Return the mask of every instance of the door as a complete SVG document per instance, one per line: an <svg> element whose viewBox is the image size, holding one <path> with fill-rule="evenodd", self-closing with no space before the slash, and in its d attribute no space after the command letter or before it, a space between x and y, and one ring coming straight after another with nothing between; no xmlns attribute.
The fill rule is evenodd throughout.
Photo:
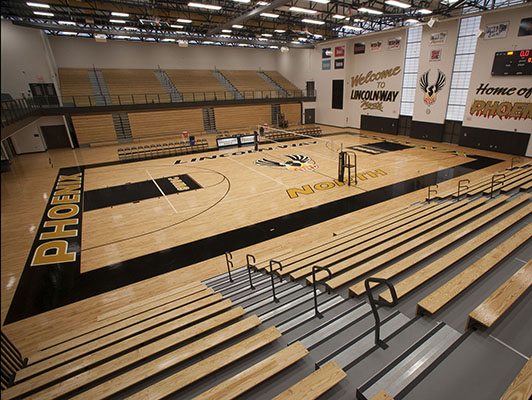
<svg viewBox="0 0 532 400"><path fill-rule="evenodd" d="M65 148L69 148L71 147L70 143L66 129L64 125L54 125L52 126L41 126L40 128L45 142L48 149Z"/></svg>
<svg viewBox="0 0 532 400"><path fill-rule="evenodd" d="M53 83L30 83L29 85L32 93L33 99L36 105L45 106L56 106L59 104L56 92Z"/></svg>
<svg viewBox="0 0 532 400"><path fill-rule="evenodd" d="M315 86L315 82L313 81L307 81L306 84L306 88L307 96L314 96Z"/></svg>
<svg viewBox="0 0 532 400"><path fill-rule="evenodd" d="M314 124L315 122L315 109L312 108L311 110L310 108L304 110L304 123L307 124Z"/></svg>

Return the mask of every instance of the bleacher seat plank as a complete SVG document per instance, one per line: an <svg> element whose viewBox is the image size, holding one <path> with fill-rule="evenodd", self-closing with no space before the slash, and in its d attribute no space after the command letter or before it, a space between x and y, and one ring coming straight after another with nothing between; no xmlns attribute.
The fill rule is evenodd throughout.
<svg viewBox="0 0 532 400"><path fill-rule="evenodd" d="M473 251L528 215L532 212L532 204L529 204L494 225L470 240L419 271L398 283L395 286L397 297L401 298L437 275ZM391 302L391 294L387 291L380 294L380 297Z"/></svg>
<svg viewBox="0 0 532 400"><path fill-rule="evenodd" d="M29 358L29 360L37 360L50 357L60 353L74 348L99 338L127 328L134 325L157 317L164 314L188 305L197 301L205 298L214 294L214 290L207 289L203 291L164 305L162 305L155 310L150 309L141 313L115 323L110 323L99 329L93 330L85 334L64 342L57 345L33 354Z"/></svg>
<svg viewBox="0 0 532 400"><path fill-rule="evenodd" d="M281 87L289 92L290 96L294 96L294 92L296 93L301 92L301 90L277 71L263 71L264 73L277 83Z"/></svg>
<svg viewBox="0 0 532 400"><path fill-rule="evenodd" d="M330 361L319 369L306 377L274 398L273 400L314 400L330 389L346 377L347 375L334 361Z"/></svg>
<svg viewBox="0 0 532 400"><path fill-rule="evenodd" d="M389 279L398 275L424 259L448 246L495 219L501 215L529 199L531 195L520 196L512 200L454 232L435 242L415 253L410 255L379 272L372 275L374 277L384 279ZM365 293L365 286L363 281L350 287L349 290L352 295L359 296ZM377 286L377 284L371 284L371 288ZM499 196L499 198L505 199L505 196Z"/></svg>
<svg viewBox="0 0 532 400"><path fill-rule="evenodd" d="M399 246L358 266L327 281L326 284L329 288L334 289L358 278L376 269L382 265L440 236L448 232L461 224L469 221L473 218L503 202L506 198L500 197L493 201L475 208L472 210L424 234L414 238ZM415 230L411 232L415 234Z"/></svg>
<svg viewBox="0 0 532 400"><path fill-rule="evenodd" d="M121 308L124 310L120 313L115 313L104 320L102 320L97 317L95 322L89 324L78 329L73 329L72 331L43 342L39 344L39 350L44 350L63 343L96 330L120 321L149 310L153 306L152 302L157 301L153 298L138 302L138 306L133 302L130 306ZM173 296L169 294L167 298L172 301L194 294L198 292L205 291L205 295L213 293L208 291L206 285L200 284L181 291L178 294Z"/></svg>
<svg viewBox="0 0 532 400"><path fill-rule="evenodd" d="M198 362L193 365L134 394L129 399L153 400L160 399L171 394L216 371L273 342L278 339L281 335L277 328L271 327L259 333L213 355Z"/></svg>
<svg viewBox="0 0 532 400"><path fill-rule="evenodd" d="M423 208L420 212L398 221L389 224L385 223L378 229L359 236L352 240L347 240L340 245L334 247L327 251L322 253L318 253L315 257L304 259L300 262L283 268L282 274L289 274L294 280L310 274L312 270L312 265L319 262L321 266L330 265L338 261L337 260L346 258L361 252L383 242L427 221L458 207L460 207L464 204L454 204L447 202L435 206L431 208Z"/></svg>
<svg viewBox="0 0 532 400"><path fill-rule="evenodd" d="M203 334L244 315L246 313L240 306L198 323L126 354L113 359L106 363L97 366L59 383L38 393L38 398L52 399L67 394L76 389L92 383L131 365L138 361L154 355L163 350L172 347ZM166 369L245 332L259 325L261 321L255 316L251 316L241 321L236 322L229 326L214 332L189 344L110 379L80 394L75 398L88 400L107 397L135 384Z"/></svg>
<svg viewBox="0 0 532 400"><path fill-rule="evenodd" d="M432 315L443 307L501 262L505 258L529 239L532 235L532 223L526 227L515 234L510 238L489 252L480 259L423 299L418 304L418 312L424 311Z"/></svg>
<svg viewBox="0 0 532 400"><path fill-rule="evenodd" d="M499 177L499 181L504 182L504 185L494 183L494 190L500 189L509 182L513 182L519 176L528 172L526 169L517 169L509 172L508 171L504 171L505 177ZM467 191L468 196L476 195L482 192L485 194L490 194L491 190L491 186L492 180L493 175L491 175L486 182L476 188L477 189Z"/></svg>
<svg viewBox="0 0 532 400"><path fill-rule="evenodd" d="M196 397L195 400L228 400L233 399L242 394L291 365L298 361L310 352L298 341L254 365Z"/></svg>
<svg viewBox="0 0 532 400"><path fill-rule="evenodd" d="M13 387L15 393L25 393L32 389L41 387L50 383L54 382L59 378L81 371L109 359L121 353L129 351L151 340L157 340L163 336L206 318L211 317L230 308L232 304L230 300L225 300L197 311L183 317L159 326L151 330L143 331L142 334L133 336L109 346L100 349L81 358L75 359L35 376L30 379L21 381L29 376L19 377L19 373L17 373L16 382L21 382ZM132 353L138 355L138 349Z"/></svg>
<svg viewBox="0 0 532 400"><path fill-rule="evenodd" d="M532 358L530 358L523 368L519 373L500 399L501 400L529 400L532 396Z"/></svg>
<svg viewBox="0 0 532 400"><path fill-rule="evenodd" d="M20 371L17 375L18 380L32 376L40 372L66 362L74 358L80 357L87 353L101 348L105 348L111 344L119 341L132 335L135 335L143 331L154 327L167 321L186 315L202 308L213 304L217 307L226 308L230 306L231 302L227 300L220 302L222 298L222 294L215 294L188 305L146 321L128 327L72 349L45 359L41 358L42 361L32 364ZM142 336L149 336L145 331Z"/></svg>
<svg viewBox="0 0 532 400"><path fill-rule="evenodd" d="M532 182L532 171L530 171L527 175L520 179L508 185L505 185L501 190L502 193L505 193L516 188L526 184Z"/></svg>
<svg viewBox="0 0 532 400"><path fill-rule="evenodd" d="M392 233L383 235L379 239L380 244L376 245L374 240L368 241L371 245L370 248L355 256L346 260L337 263L328 267L334 275L352 267L357 264L366 260L385 250L398 245L406 241L431 229L431 227L442 223L484 203L488 199L482 198L469 202L457 202L445 209L439 212L435 212L429 216L425 217L401 227ZM316 274L316 280L321 280L327 278L328 274L323 271ZM312 283L312 277L309 277L307 282Z"/></svg>
<svg viewBox="0 0 532 400"><path fill-rule="evenodd" d="M477 322L487 328L491 327L506 311L514 303L532 286L532 261L529 261L485 300L469 314L468 325L473 321Z"/></svg>
<svg viewBox="0 0 532 400"><path fill-rule="evenodd" d="M520 189L524 191L526 191L532 188L532 181L528 183L522 185Z"/></svg>
<svg viewBox="0 0 532 400"><path fill-rule="evenodd" d="M394 400L392 396L387 393L384 389L381 389L376 395L371 398L371 400Z"/></svg>

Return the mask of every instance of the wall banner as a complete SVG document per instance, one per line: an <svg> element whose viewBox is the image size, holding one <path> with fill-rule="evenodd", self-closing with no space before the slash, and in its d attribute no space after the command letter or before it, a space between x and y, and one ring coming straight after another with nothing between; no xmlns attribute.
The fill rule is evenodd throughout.
<svg viewBox="0 0 532 400"><path fill-rule="evenodd" d="M330 70L331 68L331 60L323 60L322 63L322 70Z"/></svg>
<svg viewBox="0 0 532 400"><path fill-rule="evenodd" d="M334 68L337 69L344 69L344 59L336 59L335 61Z"/></svg>
<svg viewBox="0 0 532 400"><path fill-rule="evenodd" d="M345 53L345 46L339 46L335 47L335 57L344 57Z"/></svg>
<svg viewBox="0 0 532 400"><path fill-rule="evenodd" d="M366 48L365 42L361 42L359 43L355 43L354 46L354 54L364 54L365 52L365 46Z"/></svg>
<svg viewBox="0 0 532 400"><path fill-rule="evenodd" d="M374 42L370 42L370 51L372 52L376 52L381 51L382 47L382 41L372 41Z"/></svg>
<svg viewBox="0 0 532 400"><path fill-rule="evenodd" d="M502 23L488 24L486 25L485 30L485 34L484 38L485 40L494 39L505 38L507 35L509 27L509 22L500 22Z"/></svg>
<svg viewBox="0 0 532 400"><path fill-rule="evenodd" d="M446 31L444 32L431 33L430 38L429 44L432 46L435 45L440 45L445 43L446 41L447 33Z"/></svg>
<svg viewBox="0 0 532 400"><path fill-rule="evenodd" d="M398 37L394 38L388 39L388 50L396 50L400 49L401 41L401 37Z"/></svg>
<svg viewBox="0 0 532 400"><path fill-rule="evenodd" d="M332 53L331 48L323 48L322 51L322 58L331 58Z"/></svg>

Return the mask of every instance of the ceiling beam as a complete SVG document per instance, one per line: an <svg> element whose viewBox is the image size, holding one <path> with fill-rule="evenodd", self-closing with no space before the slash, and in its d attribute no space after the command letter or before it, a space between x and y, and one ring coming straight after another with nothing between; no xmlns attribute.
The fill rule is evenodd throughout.
<svg viewBox="0 0 532 400"><path fill-rule="evenodd" d="M274 0L270 5L258 7L251 10L229 21L224 24L219 26L212 29L207 32L207 36L211 36L216 34L220 32L224 29L230 29L233 25L238 24L242 24L249 19L253 18L261 13L272 11L277 8L282 6L291 1L292 0Z"/></svg>

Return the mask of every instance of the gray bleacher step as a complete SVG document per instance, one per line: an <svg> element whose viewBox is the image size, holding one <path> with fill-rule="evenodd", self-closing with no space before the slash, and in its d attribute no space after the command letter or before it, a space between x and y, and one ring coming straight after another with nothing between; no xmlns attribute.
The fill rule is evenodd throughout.
<svg viewBox="0 0 532 400"><path fill-rule="evenodd" d="M361 334L351 341L345 344L330 354L320 359L315 365L320 368L331 360L335 361L342 369L347 369L355 362L367 352L376 346L375 343L374 326ZM380 336L381 340L386 341L392 335L393 335L411 321L407 316L397 311L381 321Z"/></svg>
<svg viewBox="0 0 532 400"><path fill-rule="evenodd" d="M208 286L217 291L224 292L232 291L241 287L246 286L246 284L249 289L249 276L247 272L234 277L232 282L228 280L227 281L218 283L213 285ZM265 276L258 273L251 273L253 282Z"/></svg>
<svg viewBox="0 0 532 400"><path fill-rule="evenodd" d="M224 273L220 274L202 281L201 282L205 284L210 285L223 280L225 279L229 280L227 271ZM244 266L232 270L231 272L231 276L234 277L236 273L237 274L246 271L246 267Z"/></svg>
<svg viewBox="0 0 532 400"><path fill-rule="evenodd" d="M259 315L259 319L263 322L267 321L272 318L278 315L290 310L295 307L310 300L314 297L314 292L310 292L298 297L292 301L281 305L278 307L263 314ZM317 289L318 297L323 294L323 293L318 290Z"/></svg>
<svg viewBox="0 0 532 400"><path fill-rule="evenodd" d="M217 70L214 70L213 73L214 77L233 95L234 99L241 99L245 98L243 96L238 90L221 72Z"/></svg>
<svg viewBox="0 0 532 400"><path fill-rule="evenodd" d="M342 313L333 319L325 322L298 339L308 350L310 350L331 337L350 326L371 313L371 308L367 303L363 302L353 307L353 308Z"/></svg>
<svg viewBox="0 0 532 400"><path fill-rule="evenodd" d="M262 276L261 279L257 279L253 283L255 289L251 289L249 284L249 280L242 282L236 287L231 287L227 289L222 291L218 290L217 291L222 293L226 297L237 299L235 296L244 293L248 291L251 293L256 289L262 288L262 285L267 284L271 284L271 278Z"/></svg>
<svg viewBox="0 0 532 400"><path fill-rule="evenodd" d="M289 93L283 88L274 80L262 71L257 71L257 74L263 78L267 83L271 85L274 89L278 91L280 95L280 97L289 97Z"/></svg>
<svg viewBox="0 0 532 400"><path fill-rule="evenodd" d="M252 304L248 303L244 305L247 302L251 300L257 300L257 296L258 297L266 292L268 297L271 290L271 284L261 289L250 291L251 293L239 299L232 300L234 305L242 305L244 308ZM280 290L284 290L288 287L293 287L288 285L289 281L285 281L280 283L275 286L277 294ZM300 285L297 286L301 287Z"/></svg>
<svg viewBox="0 0 532 400"><path fill-rule="evenodd" d="M273 296L268 296L268 297L251 305L243 307L246 313L254 312L260 308L273 304L272 308L277 304L273 300ZM281 292L276 292L276 298L280 301L290 295L297 292L306 290L299 285L295 286L289 287Z"/></svg>
<svg viewBox="0 0 532 400"><path fill-rule="evenodd" d="M439 359L445 355L461 337L461 334L454 329L441 322L396 359L385 367L373 377L357 389L357 398L360 400L369 400L383 388L391 397L396 398L407 388L415 383L415 381Z"/></svg>
<svg viewBox="0 0 532 400"><path fill-rule="evenodd" d="M165 71L161 70L155 70L154 73L158 79L161 85L166 92L169 96L171 102L182 102L183 98L171 80L168 76Z"/></svg>
<svg viewBox="0 0 532 400"><path fill-rule="evenodd" d="M313 307L309 310L307 310L294 317L289 320L279 324L277 326L280 332L284 334L290 331L315 318L315 310ZM341 303L345 303L348 301L337 295L329 299L318 305L319 312L324 313L328 311Z"/></svg>

